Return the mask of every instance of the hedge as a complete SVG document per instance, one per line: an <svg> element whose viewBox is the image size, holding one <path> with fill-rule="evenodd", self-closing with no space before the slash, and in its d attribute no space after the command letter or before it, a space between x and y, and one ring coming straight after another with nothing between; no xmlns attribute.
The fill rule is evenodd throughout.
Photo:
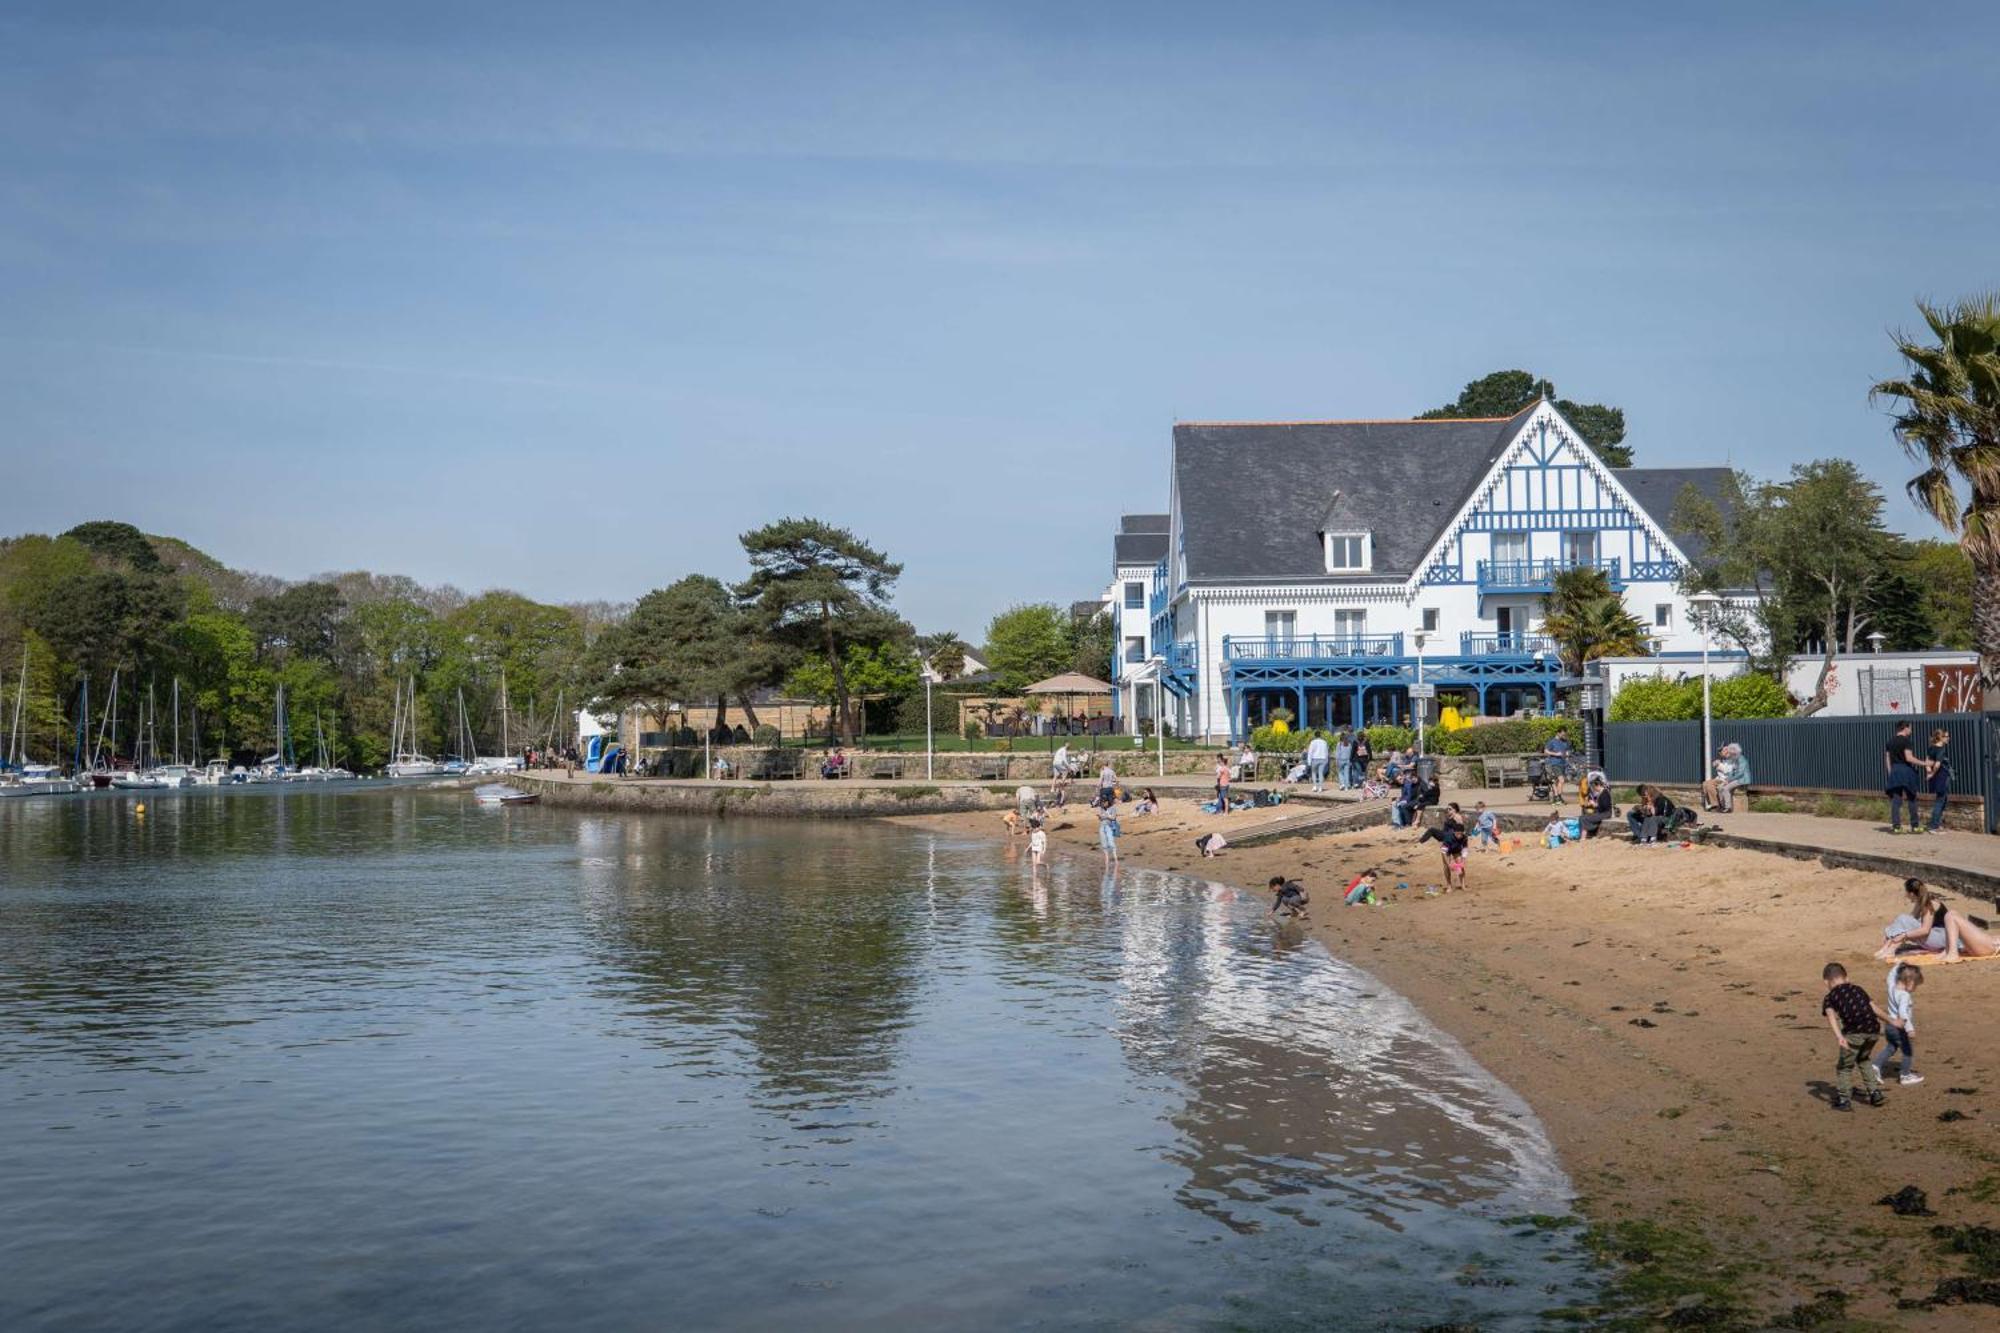
<svg viewBox="0 0 2000 1333"><path fill-rule="evenodd" d="M1609 710L1610 722L1639 722L1692 720L1701 717L1702 693L1700 677L1685 681L1669 680L1662 675L1628 679L1612 698ZM1712 682L1710 689L1710 710L1713 718L1730 719L1782 717L1791 715L1793 707L1787 691L1777 680L1762 674L1746 673Z"/></svg>
<svg viewBox="0 0 2000 1333"><path fill-rule="evenodd" d="M1583 744L1582 726L1575 719L1542 717L1499 721L1449 732L1435 725L1426 729L1425 744L1429 753L1445 756L1528 753L1539 752L1551 737L1561 732L1580 751ZM1266 726L1252 731L1251 744L1259 754L1292 755L1300 753L1313 735L1326 735L1331 745L1333 734L1317 729L1276 733ZM1384 755L1391 749L1413 749L1416 738L1412 728L1380 724L1365 730L1375 755Z"/></svg>

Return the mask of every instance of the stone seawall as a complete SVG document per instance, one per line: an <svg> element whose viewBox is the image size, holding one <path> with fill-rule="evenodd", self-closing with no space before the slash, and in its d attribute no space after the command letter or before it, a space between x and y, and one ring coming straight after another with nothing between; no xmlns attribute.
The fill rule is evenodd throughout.
<svg viewBox="0 0 2000 1333"><path fill-rule="evenodd" d="M804 819L844 819L1005 809L1012 804L1013 786L986 786L951 782L886 784L802 782L757 783L556 776L516 773L504 777L509 785L538 794L544 804L578 808L653 812L720 818L745 816Z"/></svg>

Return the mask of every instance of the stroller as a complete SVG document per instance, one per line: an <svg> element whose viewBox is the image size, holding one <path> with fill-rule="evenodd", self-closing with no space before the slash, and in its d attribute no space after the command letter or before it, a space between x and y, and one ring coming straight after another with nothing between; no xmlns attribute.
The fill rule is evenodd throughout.
<svg viewBox="0 0 2000 1333"><path fill-rule="evenodd" d="M1525 763L1526 775L1530 786L1531 798L1536 801L1546 801L1552 799L1553 785L1546 759L1538 756L1528 758Z"/></svg>

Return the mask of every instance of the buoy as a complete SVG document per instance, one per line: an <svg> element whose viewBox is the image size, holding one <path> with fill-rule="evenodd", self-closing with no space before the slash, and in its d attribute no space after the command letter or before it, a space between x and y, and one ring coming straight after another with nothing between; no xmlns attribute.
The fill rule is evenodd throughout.
<svg viewBox="0 0 2000 1333"><path fill-rule="evenodd" d="M146 811L146 805L142 802L136 803L135 813L140 816L144 815Z"/></svg>

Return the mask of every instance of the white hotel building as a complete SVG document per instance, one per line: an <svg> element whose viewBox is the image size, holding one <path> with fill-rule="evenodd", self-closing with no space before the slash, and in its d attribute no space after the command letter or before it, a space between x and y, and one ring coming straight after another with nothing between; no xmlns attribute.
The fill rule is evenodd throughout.
<svg viewBox="0 0 2000 1333"><path fill-rule="evenodd" d="M1554 574L1576 566L1600 567L1666 655L1698 653L1702 644L1677 583L1695 550L1670 521L1675 502L1689 486L1714 497L1728 473L1724 468L1612 469L1601 462L1550 403L1540 402L1507 419L1180 424L1175 427L1168 514L1127 516L1115 541L1115 579L1107 598L1120 621L1119 710L1150 718L1156 681L1175 734L1239 738L1282 705L1313 727L1409 720L1412 683L1447 689L1486 716L1553 708L1560 670L1554 645L1539 632Z"/></svg>

